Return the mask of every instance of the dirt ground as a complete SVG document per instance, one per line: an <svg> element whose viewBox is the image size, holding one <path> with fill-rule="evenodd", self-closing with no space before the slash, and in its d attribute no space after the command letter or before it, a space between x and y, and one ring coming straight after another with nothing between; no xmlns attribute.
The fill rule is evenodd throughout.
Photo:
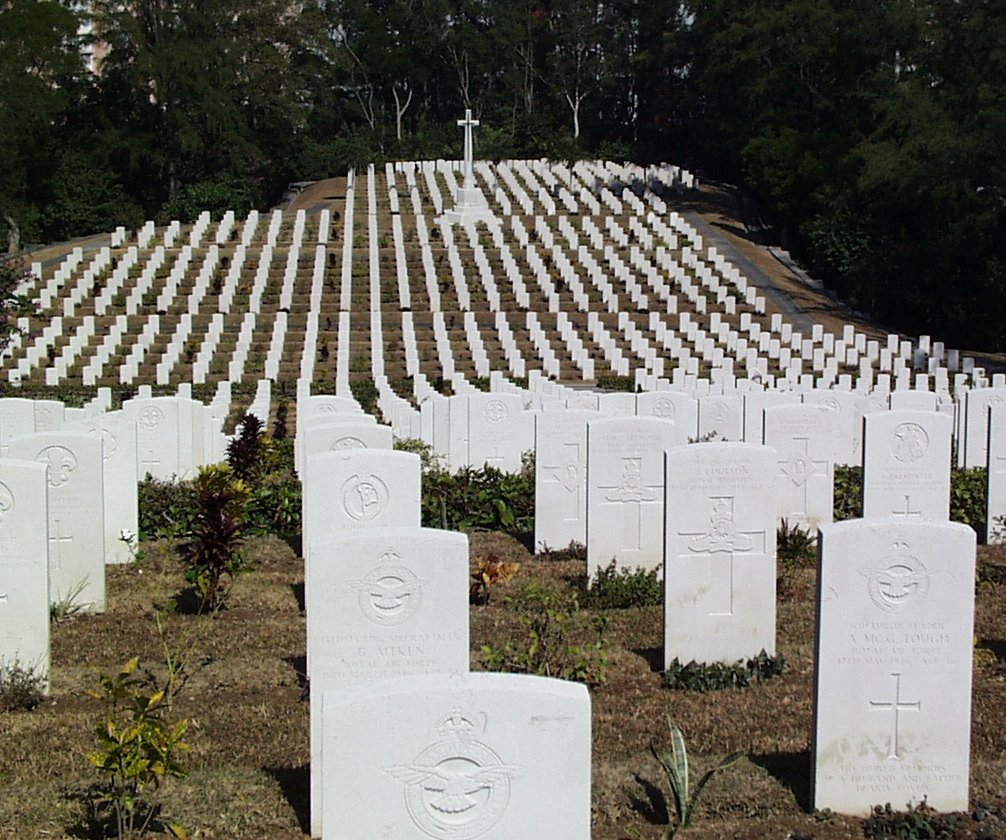
<svg viewBox="0 0 1006 840"><path fill-rule="evenodd" d="M593 837L598 840L659 837L668 817L668 795L649 747L667 747L668 715L684 730L690 750L693 778L731 751L744 750L746 758L711 781L687 838L809 838L831 840L864 836L862 820L809 812L809 783L814 615L814 570L804 569L788 580L779 604L777 647L788 663L783 675L747 689L699 693L664 689L659 671L662 624L660 607L607 610L608 680L593 689ZM190 720L186 779L169 781L161 792L165 819L181 823L192 838L303 838L308 814L308 704L304 698L305 617L302 611L303 563L285 542L261 537L249 545L255 569L238 580L229 606L200 631L198 616L166 612L164 626L169 649L198 633L188 679L170 715ZM179 564L166 543L146 545L139 565L109 568L107 614L76 617L53 625L52 696L35 711L0 714L0 838L88 837L80 796L98 778L87 762L103 709L86 691L96 687L96 671L112 673L132 657L163 674L163 655L155 621L155 607L167 608L184 585ZM982 823L962 814L956 837L976 837L980 828L999 830L984 837L1006 837L1006 732L1001 721L1006 695L1006 551L981 548L976 632L994 660L975 669L973 701L971 790L974 804L992 807ZM488 605L471 607L471 667L481 668L481 648L522 632L508 597L533 583L571 594L584 584L585 562L531 557L521 543L503 534L471 533L471 557L497 556L523 563L513 581L497 586ZM571 629L573 640L590 641L595 612L583 609Z"/></svg>

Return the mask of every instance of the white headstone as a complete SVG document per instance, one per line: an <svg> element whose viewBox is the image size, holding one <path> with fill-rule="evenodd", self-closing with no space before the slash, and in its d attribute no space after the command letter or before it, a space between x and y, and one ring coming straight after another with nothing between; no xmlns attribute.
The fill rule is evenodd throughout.
<svg viewBox="0 0 1006 840"><path fill-rule="evenodd" d="M169 480L180 473L182 469L181 454L182 450L180 430L179 403L176 397L134 398L124 403L122 409L124 415L134 421L137 427L137 472L141 479L148 474L157 479Z"/></svg>
<svg viewBox="0 0 1006 840"><path fill-rule="evenodd" d="M120 412L98 413L89 418L68 423L63 427L69 431L79 431L100 435L103 442L103 477L105 520L105 562L109 564L128 563L134 558L128 541L124 536L137 536L139 528L138 521L137 426Z"/></svg>
<svg viewBox="0 0 1006 840"><path fill-rule="evenodd" d="M572 542L586 544L586 513L587 423L598 418L598 412L563 410L538 413L535 419L535 550L566 547Z"/></svg>
<svg viewBox="0 0 1006 840"><path fill-rule="evenodd" d="M996 405L990 408L989 438L987 456L987 543L992 544L1006 544L1006 405Z"/></svg>
<svg viewBox="0 0 1006 840"><path fill-rule="evenodd" d="M467 672L469 660L468 579L468 539L461 533L412 528L355 531L314 544L310 602L320 605L307 611L307 632L311 687L311 789L312 835L319 835L325 788L322 783L322 697L324 692L375 679L438 672Z"/></svg>
<svg viewBox="0 0 1006 840"><path fill-rule="evenodd" d="M699 418L698 439L709 439L721 441L742 441L744 436L743 403L742 397L737 394L708 394L698 399Z"/></svg>
<svg viewBox="0 0 1006 840"><path fill-rule="evenodd" d="M915 519L949 520L950 488L952 418L935 412L913 411L890 411L867 414L864 420L863 518L888 517Z"/></svg>
<svg viewBox="0 0 1006 840"><path fill-rule="evenodd" d="M8 457L35 461L48 467L49 591L50 603L70 599L84 610L102 612L105 607L105 569L102 441L99 435L61 431L42 433L9 441Z"/></svg>
<svg viewBox="0 0 1006 840"><path fill-rule="evenodd" d="M926 802L938 811L966 811L968 804L975 556L975 532L963 524L880 519L842 522L823 526L819 538L819 603L813 760L814 780L813 808L857 815L867 815L874 803Z"/></svg>
<svg viewBox="0 0 1006 840"><path fill-rule="evenodd" d="M675 422L676 444L684 445L698 437L698 403L693 397L682 392L672 391L662 391L658 392L646 392L636 395L637 416L645 417L650 416Z"/></svg>
<svg viewBox="0 0 1006 840"><path fill-rule="evenodd" d="M38 676L47 677L49 667L50 633L48 586L47 471L45 466L31 461L0 459L0 672L14 665L33 670Z"/></svg>
<svg viewBox="0 0 1006 840"><path fill-rule="evenodd" d="M469 463L475 467L489 466L507 472L515 473L521 470L523 453L533 447L533 424L531 415L524 412L522 399L519 395L495 393L487 394L478 393L468 396L468 441Z"/></svg>
<svg viewBox="0 0 1006 840"><path fill-rule="evenodd" d="M526 675L476 673L448 678L442 675L408 677L328 692L324 699L323 769L325 781L323 833L325 840L360 840L364 838L536 838L589 839L590 829L591 718L589 693L582 684Z"/></svg>
<svg viewBox="0 0 1006 840"><path fill-rule="evenodd" d="M980 467L985 465L987 457L987 448L988 432L987 428L989 406L1006 403L1006 388L975 388L966 392L965 401L965 427L963 467Z"/></svg>
<svg viewBox="0 0 1006 840"><path fill-rule="evenodd" d="M834 450L834 413L822 406L800 405L785 405L766 408L764 412L764 442L775 449L778 455L776 499L778 516L791 526L798 525L814 529L820 524L830 522L833 516L833 499L834 465L830 457Z"/></svg>
<svg viewBox="0 0 1006 840"><path fill-rule="evenodd" d="M614 558L618 568L660 569L663 563L664 451L675 444L674 423L659 418L627 417L595 420L588 424L587 546L588 554L588 576L592 577L598 569L606 568Z"/></svg>
<svg viewBox="0 0 1006 840"><path fill-rule="evenodd" d="M303 489L304 550L309 554L314 543L348 529L383 527L419 527L421 503L421 463L418 455L390 450L353 449L319 454L307 459Z"/></svg>
<svg viewBox="0 0 1006 840"><path fill-rule="evenodd" d="M669 450L666 459L667 490L666 511L664 659L666 668L675 657L681 662L731 662L756 655L763 649L771 655L775 653L776 545L775 475L778 457L773 449L751 443L705 443Z"/></svg>
<svg viewBox="0 0 1006 840"><path fill-rule="evenodd" d="M340 451L352 449L391 449L393 445L393 435L391 427L372 423L358 423L347 419L342 421L318 423L310 422L306 424L299 439L303 439L302 457L309 457L329 451Z"/></svg>

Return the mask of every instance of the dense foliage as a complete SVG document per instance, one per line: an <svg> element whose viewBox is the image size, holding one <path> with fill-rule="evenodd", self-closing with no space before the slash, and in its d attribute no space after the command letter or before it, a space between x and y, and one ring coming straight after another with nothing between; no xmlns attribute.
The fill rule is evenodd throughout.
<svg viewBox="0 0 1006 840"><path fill-rule="evenodd" d="M84 71L77 15L55 0L0 0L0 230L12 251L25 241L63 238L155 217L189 219L200 210L270 204L290 181L338 175L349 166L398 158L459 157L461 137L453 122L467 106L481 119L476 152L481 158L595 156L679 162L710 177L741 184L752 198L751 226L793 249L829 284L860 306L911 331L932 332L956 345L996 347L1006 334L1001 301L1006 287L1006 161L1000 138L1006 135L1006 0L780 0L720 0L583 2L579 0L312 0L292 6L281 0L140 0L127 4L102 0L92 3L93 38L111 47L96 76Z"/></svg>

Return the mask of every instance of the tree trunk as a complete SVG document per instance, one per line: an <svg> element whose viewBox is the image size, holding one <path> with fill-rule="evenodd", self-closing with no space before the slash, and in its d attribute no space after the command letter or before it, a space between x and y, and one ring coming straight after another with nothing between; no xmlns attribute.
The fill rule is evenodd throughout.
<svg viewBox="0 0 1006 840"><path fill-rule="evenodd" d="M5 210L2 213L2 218L8 227L7 240L7 254L13 254L20 250L20 229L14 218Z"/></svg>

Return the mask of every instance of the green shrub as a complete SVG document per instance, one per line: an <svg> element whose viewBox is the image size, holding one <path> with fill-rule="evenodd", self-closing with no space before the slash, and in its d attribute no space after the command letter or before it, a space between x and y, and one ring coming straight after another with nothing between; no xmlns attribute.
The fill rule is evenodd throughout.
<svg viewBox="0 0 1006 840"><path fill-rule="evenodd" d="M777 557L785 567L790 568L813 566L816 561L816 536L809 529L797 524L790 526L787 519L783 518L777 530Z"/></svg>
<svg viewBox="0 0 1006 840"><path fill-rule="evenodd" d="M613 558L607 567L597 569L583 597L584 606L597 609L622 609L632 607L642 607L659 606L663 604L663 583L658 578L656 569L648 570L638 568L634 570L617 568L616 562Z"/></svg>
<svg viewBox="0 0 1006 840"><path fill-rule="evenodd" d="M24 664L16 659L8 664L0 663L0 712L29 711L35 708L41 703L45 693L46 680L38 668Z"/></svg>
<svg viewBox="0 0 1006 840"><path fill-rule="evenodd" d="M243 569L245 564L241 550L250 494L246 485L225 464L202 467L194 483L196 504L192 519L192 526L178 552L187 566L185 577L194 587L199 599L201 609L212 610L223 604L235 575Z"/></svg>
<svg viewBox="0 0 1006 840"><path fill-rule="evenodd" d="M622 376L614 374L598 375L596 382L598 388L605 391L636 392L636 387L633 377L629 376Z"/></svg>
<svg viewBox="0 0 1006 840"><path fill-rule="evenodd" d="M863 830L866 837L881 840L951 840L956 837L957 820L955 816L950 814L944 815L929 807L924 799L916 805L908 803L906 812L893 811L889 802L883 806L877 805L872 809L872 815L864 823Z"/></svg>
<svg viewBox="0 0 1006 840"><path fill-rule="evenodd" d="M377 387L372 379L355 379L350 382L350 388L353 396L367 414L375 414L377 410L377 402L379 395Z"/></svg>
<svg viewBox="0 0 1006 840"><path fill-rule="evenodd" d="M834 474L834 486L833 517L835 521L857 518L862 517L862 503L863 477L862 468L858 466L835 465Z"/></svg>
<svg viewBox="0 0 1006 840"><path fill-rule="evenodd" d="M138 537L141 542L163 538L175 538L183 536L191 529L191 524L196 504L195 489L192 481L182 480L168 481L154 478L149 475L138 484L139 533Z"/></svg>
<svg viewBox="0 0 1006 840"><path fill-rule="evenodd" d="M986 532L986 483L987 473L986 468L952 468L951 473L950 519L970 526L977 532L979 541L985 542Z"/></svg>
<svg viewBox="0 0 1006 840"><path fill-rule="evenodd" d="M88 758L104 779L93 804L95 815L92 821L99 822L103 811L110 812L119 838L140 838L150 830L161 809L149 800L167 778L183 778L186 772L178 761L178 753L189 749L183 741L188 721L182 720L171 727L164 718L167 707L166 690L155 687L151 675L138 672L139 660L133 657L115 676L99 675L100 691L88 692L105 705L105 716L96 731L97 747ZM177 836L183 834L177 826L165 826Z"/></svg>
<svg viewBox="0 0 1006 840"><path fill-rule="evenodd" d="M287 539L292 538L300 533L302 525L302 484L293 470L285 469L267 473L256 481L250 488L250 497L246 513L247 517L247 533L257 535L273 534Z"/></svg>
<svg viewBox="0 0 1006 840"><path fill-rule="evenodd" d="M470 467L463 468L453 475L445 470L434 468L424 472L422 480L422 522L423 526L462 531L477 528L502 531L513 534L524 534L534 530L534 468L526 463L520 473L506 473L492 467L477 469Z"/></svg>
<svg viewBox="0 0 1006 840"><path fill-rule="evenodd" d="M481 649L483 662L488 670L531 674L585 682L596 686L606 680L607 648L605 637L607 617L589 617L582 613L576 595L564 597L550 589L529 585L519 595L506 599L506 603L517 612L520 630L499 646L483 645Z"/></svg>
<svg viewBox="0 0 1006 840"><path fill-rule="evenodd" d="M699 663L692 661L683 666L676 657L662 676L667 688L704 692L731 688L740 689L748 687L754 683L770 679L782 673L785 667L785 658L780 654L771 657L763 649L755 658L746 660L738 660L735 664L715 663Z"/></svg>

